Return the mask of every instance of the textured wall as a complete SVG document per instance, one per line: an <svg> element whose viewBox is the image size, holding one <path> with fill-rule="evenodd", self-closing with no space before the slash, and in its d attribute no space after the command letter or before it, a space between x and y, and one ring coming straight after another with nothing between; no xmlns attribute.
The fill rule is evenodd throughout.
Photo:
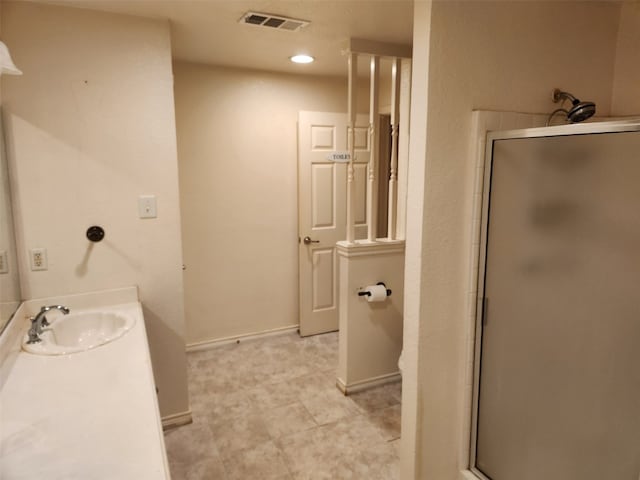
<svg viewBox="0 0 640 480"><path fill-rule="evenodd" d="M169 27L167 23L70 8L4 2L2 26L3 38L11 45L13 57L25 74L20 77L2 76L4 111L14 192L20 252L23 297L38 298L138 284L144 311L162 415L188 411L184 331L179 203ZM158 201L158 219L138 219L137 198L139 194L156 194ZM30 271L27 250L36 247L48 249L48 271ZM91 245L85 237L86 228L95 224L104 226L107 235L101 243Z"/></svg>
<svg viewBox="0 0 640 480"><path fill-rule="evenodd" d="M640 115L640 94L638 87L640 80L640 42L640 2L636 1L622 2L620 13L615 69L615 75L612 99L612 116Z"/></svg>
<svg viewBox="0 0 640 480"><path fill-rule="evenodd" d="M340 350L338 370L338 381L345 390L352 391L370 382L392 379L398 372L398 361L402 350L403 314L404 245L402 241L371 246L366 245L348 246L342 244L338 247L340 284L340 332ZM369 303L365 297L360 297L356 293L360 288L376 284L382 281L393 294L382 302Z"/></svg>
<svg viewBox="0 0 640 480"><path fill-rule="evenodd" d="M187 322L187 343L194 343L269 330L298 324L297 129L298 110L342 112L346 110L346 79L319 78L215 67L177 62L174 67L184 254L187 267L185 274L185 306Z"/></svg>
<svg viewBox="0 0 640 480"><path fill-rule="evenodd" d="M406 362L403 392L403 478L457 480L460 460L466 343L465 328L469 283L474 160L471 156L471 111L476 109L539 112L550 112L555 107L550 98L553 87L560 87L597 102L602 116L610 113L618 19L620 4L605 2L553 2L553 8L546 2L471 2L434 2L431 7L423 2L416 2L414 31L416 52L414 63L413 95L405 289L405 342ZM586 35L577 34L573 25L580 25L579 32L590 32Z"/></svg>

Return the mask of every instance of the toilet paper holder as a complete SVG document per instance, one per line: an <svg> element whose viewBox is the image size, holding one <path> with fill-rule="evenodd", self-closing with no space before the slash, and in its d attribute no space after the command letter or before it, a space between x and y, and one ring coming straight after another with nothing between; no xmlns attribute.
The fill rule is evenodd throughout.
<svg viewBox="0 0 640 480"><path fill-rule="evenodd" d="M362 291L358 291L358 296L371 296L371 292L364 290L360 290ZM392 295L392 290L388 289L386 289L386 293L387 297ZM379 282L375 285L379 285L382 286L386 288L386 286L384 282Z"/></svg>

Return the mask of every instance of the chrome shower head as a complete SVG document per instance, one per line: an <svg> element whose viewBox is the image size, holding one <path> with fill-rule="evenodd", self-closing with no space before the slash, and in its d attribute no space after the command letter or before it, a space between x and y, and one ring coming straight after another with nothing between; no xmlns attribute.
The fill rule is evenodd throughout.
<svg viewBox="0 0 640 480"><path fill-rule="evenodd" d="M556 103L566 100L571 102L572 106L569 110L561 109L555 110L550 116L547 125L548 125L554 115L560 112L565 112L567 119L570 123L579 123L593 116L596 112L596 107L595 103L586 101L587 102L582 102L571 94L556 88L552 94L552 98L555 104Z"/></svg>
<svg viewBox="0 0 640 480"><path fill-rule="evenodd" d="M596 112L596 108L595 103L591 102L578 102L578 104L574 104L574 106L570 109L568 114L568 118L571 123L576 123L581 122L593 116Z"/></svg>

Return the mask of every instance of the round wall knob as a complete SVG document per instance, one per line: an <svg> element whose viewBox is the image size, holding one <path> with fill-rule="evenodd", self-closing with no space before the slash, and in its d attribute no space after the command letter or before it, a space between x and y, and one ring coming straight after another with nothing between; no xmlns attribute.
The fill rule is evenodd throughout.
<svg viewBox="0 0 640 480"><path fill-rule="evenodd" d="M92 226L87 229L86 235L89 240L93 242L97 242L101 241L104 237L105 236L105 232L103 228L99 226Z"/></svg>

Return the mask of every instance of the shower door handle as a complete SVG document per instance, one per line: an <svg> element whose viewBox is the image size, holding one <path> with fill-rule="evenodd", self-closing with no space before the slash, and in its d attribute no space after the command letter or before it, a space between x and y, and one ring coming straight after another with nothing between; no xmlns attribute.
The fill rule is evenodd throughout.
<svg viewBox="0 0 640 480"><path fill-rule="evenodd" d="M303 239L303 243L306 245L308 245L312 243L320 243L320 241L316 240L312 240L309 236L305 236Z"/></svg>
<svg viewBox="0 0 640 480"><path fill-rule="evenodd" d="M484 297L482 303L482 317L481 322L482 320L482 325L485 326L487 325L488 312L489 304L489 299L488 297Z"/></svg>

